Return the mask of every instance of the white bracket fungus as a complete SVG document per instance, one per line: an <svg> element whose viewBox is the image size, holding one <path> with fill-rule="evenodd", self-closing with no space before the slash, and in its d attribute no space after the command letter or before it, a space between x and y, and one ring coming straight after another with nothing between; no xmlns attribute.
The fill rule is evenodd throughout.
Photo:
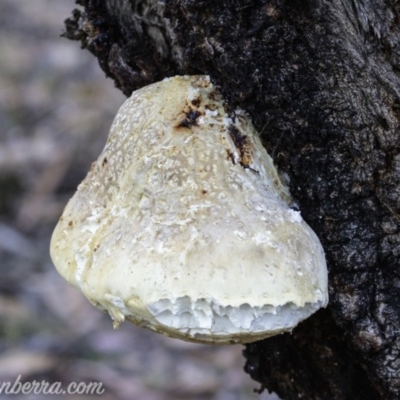
<svg viewBox="0 0 400 400"><path fill-rule="evenodd" d="M205 75L169 78L136 91L121 107L114 121L106 146L72 199L68 203L52 237L51 256L60 274L83 293L96 307L108 311L117 327L124 319L170 336L194 342L222 344L251 342L290 330L328 302L326 264L323 249L316 235L302 219L300 213L291 209L289 191L281 182L271 159L264 148L249 119L243 111L236 111L233 117L226 112L219 92Z"/></svg>

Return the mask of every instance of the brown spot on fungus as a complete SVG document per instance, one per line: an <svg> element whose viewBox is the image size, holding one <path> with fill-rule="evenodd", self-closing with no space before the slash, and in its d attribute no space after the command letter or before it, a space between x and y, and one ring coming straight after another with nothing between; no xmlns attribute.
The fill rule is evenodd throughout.
<svg viewBox="0 0 400 400"><path fill-rule="evenodd" d="M252 161L251 150L251 146L246 135L243 135L234 125L230 125L228 129L229 134L234 143L234 144L238 151L240 156L239 162L242 167L250 169L257 173L257 171L250 167Z"/></svg>
<svg viewBox="0 0 400 400"><path fill-rule="evenodd" d="M201 103L201 98L195 98L197 99L193 99L191 102L191 104L195 107L199 107Z"/></svg>
<svg viewBox="0 0 400 400"><path fill-rule="evenodd" d="M235 158L233 152L231 150L227 149L227 158L234 164L236 164Z"/></svg>
<svg viewBox="0 0 400 400"><path fill-rule="evenodd" d="M177 126L180 127L190 128L197 125L197 120L200 115L201 115L199 111L195 110L191 110L186 113L186 118L180 122L181 123Z"/></svg>

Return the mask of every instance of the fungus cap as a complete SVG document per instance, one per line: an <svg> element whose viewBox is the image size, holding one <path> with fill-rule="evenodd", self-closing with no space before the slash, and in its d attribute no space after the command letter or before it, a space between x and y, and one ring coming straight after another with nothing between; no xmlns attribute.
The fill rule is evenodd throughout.
<svg viewBox="0 0 400 400"><path fill-rule="evenodd" d="M52 237L51 256L60 274L83 293L96 307L109 312L116 327L126 319L136 324L170 336L196 342L222 344L251 342L289 330L328 302L326 264L323 249L316 235L296 211L290 208L290 193L280 180L278 173L246 114L238 109L231 118L227 113L218 90L206 76L184 76L166 79L138 90L123 104L114 120L106 146L64 211Z"/></svg>

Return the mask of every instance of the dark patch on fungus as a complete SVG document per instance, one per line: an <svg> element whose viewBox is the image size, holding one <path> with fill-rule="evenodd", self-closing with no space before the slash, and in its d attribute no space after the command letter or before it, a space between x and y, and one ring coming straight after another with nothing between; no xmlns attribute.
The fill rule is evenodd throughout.
<svg viewBox="0 0 400 400"><path fill-rule="evenodd" d="M104 167L108 162L107 158L104 158L102 162L102 167Z"/></svg>
<svg viewBox="0 0 400 400"><path fill-rule="evenodd" d="M191 110L186 113L186 118L179 123L178 127L183 127L190 128L197 125L197 118L201 115L200 112L199 112L195 110Z"/></svg>
<svg viewBox="0 0 400 400"><path fill-rule="evenodd" d="M195 98L197 99L193 99L191 102L191 104L195 107L199 107L201 103L201 98Z"/></svg>
<svg viewBox="0 0 400 400"><path fill-rule="evenodd" d="M250 144L246 135L242 135L240 131L234 126L230 125L228 129L229 134L234 143L234 144L238 151L240 156L240 160L239 162L242 167L246 168L250 168L251 158Z"/></svg>
<svg viewBox="0 0 400 400"><path fill-rule="evenodd" d="M215 101L220 101L220 98L218 92L215 90L211 91L208 95L208 98Z"/></svg>
<svg viewBox="0 0 400 400"><path fill-rule="evenodd" d="M227 155L228 157L226 158L230 159L233 164L236 164L235 157L234 159L234 154L229 150L227 150Z"/></svg>

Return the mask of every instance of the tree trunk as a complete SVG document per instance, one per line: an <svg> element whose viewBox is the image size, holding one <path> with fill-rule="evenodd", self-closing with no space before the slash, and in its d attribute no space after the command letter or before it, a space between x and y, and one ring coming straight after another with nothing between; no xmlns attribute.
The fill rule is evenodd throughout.
<svg viewBox="0 0 400 400"><path fill-rule="evenodd" d="M245 351L246 371L265 388L275 391L284 399L398 399L400 395L400 140L400 3L394 0L169 0L78 0L85 11L75 11L73 18L66 21L66 37L78 40L95 55L106 73L126 95L140 87L174 74L207 74L218 84L232 108L239 106L250 113L266 148L282 172L289 176L291 193L296 200L304 218L318 235L325 249L329 270L330 303L328 309L318 312L290 333L247 345Z"/></svg>

